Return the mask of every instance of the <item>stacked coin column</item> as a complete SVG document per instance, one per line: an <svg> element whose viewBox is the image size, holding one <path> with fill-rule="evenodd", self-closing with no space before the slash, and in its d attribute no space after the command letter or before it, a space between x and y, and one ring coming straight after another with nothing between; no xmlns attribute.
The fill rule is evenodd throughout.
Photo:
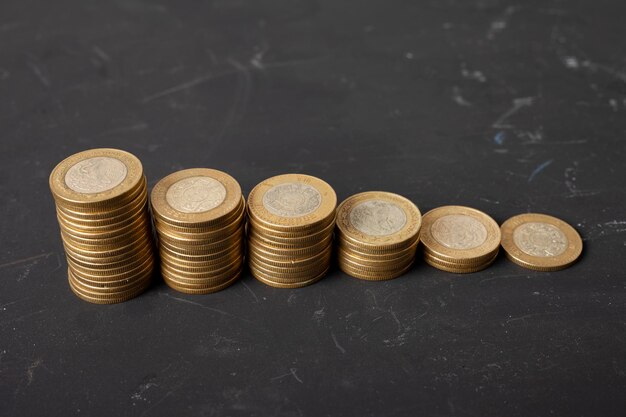
<svg viewBox="0 0 626 417"><path fill-rule="evenodd" d="M138 295L149 286L154 266L154 255L150 222L147 203L147 187L141 163L135 156L123 151L112 149L94 149L70 156L55 167L50 176L50 187L56 203L56 210L68 264L68 278L71 290L79 297L93 303L107 304L125 301Z"/></svg>
<svg viewBox="0 0 626 417"><path fill-rule="evenodd" d="M455 273L470 273L483 270L493 263L497 256L500 247L501 233L499 226L490 216L478 210L462 206L443 206L432 210L426 213L423 220L422 243L424 248L423 255L426 263L440 270Z"/></svg>
<svg viewBox="0 0 626 417"><path fill-rule="evenodd" d="M281 288L298 288L314 283L323 277L329 269L332 253L333 234L335 221L336 195L332 187L318 178L301 174L287 174L270 178L256 186L251 192L248 198L248 256L251 273L256 279L270 286Z"/></svg>
<svg viewBox="0 0 626 417"><path fill-rule="evenodd" d="M218 170L199 168L180 171L167 176L156 184L151 194L151 202L158 239L162 275L167 285L178 291L191 294L204 294L218 291L230 285L238 279L243 268L244 246L245 205L240 186L234 178Z"/></svg>
<svg viewBox="0 0 626 417"><path fill-rule="evenodd" d="M421 224L421 213L414 203L403 197L389 192L365 192L348 197L339 206L337 212L338 263L343 272L354 277L366 280L385 280L395 278L406 272L413 264L418 243Z"/></svg>

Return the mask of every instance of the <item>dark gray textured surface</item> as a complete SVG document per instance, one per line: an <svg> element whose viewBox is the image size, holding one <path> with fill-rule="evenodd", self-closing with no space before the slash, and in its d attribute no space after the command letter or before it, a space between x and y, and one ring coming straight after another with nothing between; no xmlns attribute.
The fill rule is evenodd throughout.
<svg viewBox="0 0 626 417"><path fill-rule="evenodd" d="M626 100L626 4L621 1L225 1L2 1L0 5L0 416L173 416L349 416L624 416L626 407L626 211L625 168ZM464 204L484 210L500 222L523 211L547 212L574 224L586 240L583 260L568 270L552 274L527 271L501 259L484 272L459 277L418 264L407 276L385 283L364 283L335 271L318 284L299 290L275 290L256 282L249 274L229 289L209 296L185 296L170 290L159 280L144 296L116 306L93 306L73 297L66 283L65 262L46 177L57 162L75 151L102 146L123 148L142 158L150 184L176 169L205 166L223 169L238 179L246 192L265 177L284 172L303 172L322 177L334 186L340 199L362 190L389 190L410 197L424 211L443 204Z"/></svg>

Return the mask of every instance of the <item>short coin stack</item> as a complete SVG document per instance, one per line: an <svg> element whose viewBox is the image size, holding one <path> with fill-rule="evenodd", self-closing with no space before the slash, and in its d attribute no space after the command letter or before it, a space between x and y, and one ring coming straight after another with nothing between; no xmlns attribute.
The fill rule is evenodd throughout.
<svg viewBox="0 0 626 417"><path fill-rule="evenodd" d="M347 274L360 279L376 281L395 278L406 272L413 264L418 243L421 224L421 214L418 208L409 200L399 195L387 192L364 192L349 197L338 206L337 214L338 265Z"/></svg>
<svg viewBox="0 0 626 417"><path fill-rule="evenodd" d="M421 237L424 249L424 259L427 264L444 271L455 273L470 273L480 271L491 265L497 256L501 238L500 228L496 222L486 214L476 209L460 206L444 206L432 210L424 215Z"/></svg>
<svg viewBox="0 0 626 417"><path fill-rule="evenodd" d="M205 294L218 291L234 283L240 276L243 268L244 248L245 203L239 183L229 175L218 170L203 168L197 168L179 171L164 178L156 184L151 194L151 201L155 227L157 232L162 275L167 285L178 291L191 294Z"/></svg>
<svg viewBox="0 0 626 417"><path fill-rule="evenodd" d="M575 262L581 254L583 243L580 236L573 227L561 220L545 214L527 213L512 217L503 223L501 227L502 237L502 246L507 256L512 262L529 269L541 271L554 271L566 268Z"/></svg>
<svg viewBox="0 0 626 417"><path fill-rule="evenodd" d="M336 195L331 186L318 178L301 174L287 174L270 178L256 186L251 192L248 198L248 250L249 266L253 276L260 281L274 287L283 288L296 288L311 284L322 278L329 269L332 253L333 234L335 222Z"/></svg>
<svg viewBox="0 0 626 417"><path fill-rule="evenodd" d="M68 263L68 278L71 290L79 297L92 303L107 304L125 301L138 295L149 286L154 266L154 254L147 200L147 187L141 163L136 157L124 151L112 149L93 149L70 156L57 165L50 175L50 187L56 203L56 210Z"/></svg>

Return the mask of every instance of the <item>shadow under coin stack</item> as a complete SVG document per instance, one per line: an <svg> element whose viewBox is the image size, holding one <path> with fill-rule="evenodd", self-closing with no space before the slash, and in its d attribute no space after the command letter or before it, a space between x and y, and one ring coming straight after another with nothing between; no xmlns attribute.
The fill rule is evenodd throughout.
<svg viewBox="0 0 626 417"><path fill-rule="evenodd" d="M256 186L251 192L248 198L248 251L249 265L252 275L261 282L274 287L283 288L298 288L314 283L323 277L329 269L332 253L333 232L335 223L336 195L331 186L318 178L301 174L287 174L270 178Z"/></svg>
<svg viewBox="0 0 626 417"><path fill-rule="evenodd" d="M338 264L342 271L356 278L375 281L393 279L405 273L413 264L418 243L421 223L421 212L410 200L396 194L385 192L364 192L349 197L340 204L337 211Z"/></svg>
<svg viewBox="0 0 626 417"><path fill-rule="evenodd" d="M226 288L237 280L241 274L243 266L244 250L245 201L242 196L240 185L233 177L216 169L196 168L179 171L164 178L156 184L151 194L151 201L155 227L158 235L158 244L161 262L161 273L166 284L177 291L190 294L207 294Z"/></svg>
<svg viewBox="0 0 626 417"><path fill-rule="evenodd" d="M68 264L68 278L71 289L79 297L92 303L107 304L122 302L139 295L149 286L154 266L154 255L151 229L147 201L147 187L141 163L135 156L123 151L112 149L94 149L70 156L55 167L50 176L50 187L56 203L56 210Z"/></svg>
<svg viewBox="0 0 626 417"><path fill-rule="evenodd" d="M501 234L499 226L490 216L476 209L460 206L444 206L432 210L424 215L421 239L424 249L424 259L427 264L444 271L455 273L470 273L483 270L493 263L497 256L500 244Z"/></svg>

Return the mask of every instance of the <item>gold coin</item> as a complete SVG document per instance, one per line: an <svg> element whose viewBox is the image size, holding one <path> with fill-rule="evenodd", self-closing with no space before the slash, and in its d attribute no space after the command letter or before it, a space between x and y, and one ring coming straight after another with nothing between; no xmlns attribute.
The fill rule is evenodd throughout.
<svg viewBox="0 0 626 417"><path fill-rule="evenodd" d="M243 258L237 258L224 265L223 265L218 268L204 268L203 270L195 272L182 269L180 269L167 263L161 263L161 271L167 270L170 274L184 279L205 280L216 278L225 273L240 266L243 262Z"/></svg>
<svg viewBox="0 0 626 417"><path fill-rule="evenodd" d="M337 251L338 257L347 259L355 263L365 266L386 266L397 265L412 259L415 257L416 251L414 247L413 250L407 252L403 252L403 254L395 258L387 259L382 259L376 258L366 257L343 250L340 246Z"/></svg>
<svg viewBox="0 0 626 417"><path fill-rule="evenodd" d="M153 189L151 195L151 203L155 217L166 223L183 227L195 226L202 227L219 224L240 206L242 198L241 188L237 181L229 175L217 170L205 168L195 168L179 171L169 175L158 182Z"/></svg>
<svg viewBox="0 0 626 417"><path fill-rule="evenodd" d="M529 269L541 271L554 271L566 268L575 262L582 253L583 242L580 236L573 227L561 220L545 214L528 213L515 216L504 222L501 228L502 234L502 244L508 259L517 264Z"/></svg>
<svg viewBox="0 0 626 417"><path fill-rule="evenodd" d="M337 250L343 252L348 253L354 256L375 261L382 261L393 260L411 254L415 254L417 247L417 242L406 248L395 251L386 251L382 253L371 253L360 250L357 248L347 245L345 241L337 239Z"/></svg>
<svg viewBox="0 0 626 417"><path fill-rule="evenodd" d="M251 269L253 268L271 277L275 280L293 281L299 281L309 279L319 273L323 269L327 269L330 264L330 257L326 260L322 260L317 264L299 269L277 268L270 265L263 264L261 261L257 261L252 255L248 257L248 264Z"/></svg>
<svg viewBox="0 0 626 417"><path fill-rule="evenodd" d="M68 271L68 281L71 289L74 294L85 301L98 304L112 304L127 301L143 293L151 284L151 280L148 279L143 282L143 285L135 289L123 293L105 294L95 294L87 292L75 286L75 282L72 278L71 272Z"/></svg>
<svg viewBox="0 0 626 417"><path fill-rule="evenodd" d="M360 263L346 257L339 257L336 262L341 266L345 266L358 271L375 274L382 273L391 273L405 268L407 265L412 264L415 258L411 257L406 259L402 262L392 264L380 265L376 265L374 266Z"/></svg>
<svg viewBox="0 0 626 417"><path fill-rule="evenodd" d="M196 242L203 244L206 242L212 242L222 240L236 233L243 233L243 225L240 221L222 229L215 230L208 232L201 232L187 233L171 231L159 223L155 221L155 225L159 236L163 236L173 241L186 242Z"/></svg>
<svg viewBox="0 0 626 417"><path fill-rule="evenodd" d="M49 182L51 190L58 204L86 210L90 210L113 205L123 200L140 185L143 177L143 169L140 161L133 155L127 152L115 149L92 149L75 154L60 162L53 170L50 176Z"/></svg>
<svg viewBox="0 0 626 417"><path fill-rule="evenodd" d="M421 224L421 214L418 208L408 199L399 195L387 192L372 191L360 193L349 197L340 204L337 210L337 227L340 233L340 237L354 246L366 249L385 250L391 250L407 247L408 242L415 242L419 235Z"/></svg>
<svg viewBox="0 0 626 417"><path fill-rule="evenodd" d="M85 271L84 269L79 270L74 268L72 264L67 265L71 268L73 275L79 278L83 278L90 281L119 281L127 279L132 279L146 273L154 268L155 264L155 261L153 257L148 257L141 263L133 268L112 274L103 275L98 272L94 273Z"/></svg>
<svg viewBox="0 0 626 417"><path fill-rule="evenodd" d="M219 291L226 288L231 285L238 280L241 275L242 269L240 269L234 276L227 281L221 284L205 288L197 289L193 288L189 288L186 286L178 284L169 280L165 281L168 286L173 289L179 292L190 294L207 294Z"/></svg>
<svg viewBox="0 0 626 417"><path fill-rule="evenodd" d="M267 228L289 232L318 230L319 226L326 223L334 216L337 202L336 195L331 186L318 178L302 174L286 174L270 178L255 186L248 196L248 211L251 219Z"/></svg>
<svg viewBox="0 0 626 417"><path fill-rule="evenodd" d="M361 253L365 255L378 257L393 256L397 253L410 250L416 247L419 242L419 236L412 240L407 241L392 248L382 247L378 248L374 246L366 247L362 245L356 245L344 237L339 229L336 229L335 236L338 244L350 251Z"/></svg>
<svg viewBox="0 0 626 417"><path fill-rule="evenodd" d="M165 256L161 256L160 261L177 270L188 272L199 272L215 270L230 264L239 259L243 259L243 252L233 252L219 259L201 262L181 262L179 260Z"/></svg>
<svg viewBox="0 0 626 417"><path fill-rule="evenodd" d="M464 267L459 267L455 264L445 263L428 255L424 255L424 262L433 267L446 272L461 274L478 272L485 269L491 265L495 259L495 257L489 261L483 264L476 265Z"/></svg>
<svg viewBox="0 0 626 417"><path fill-rule="evenodd" d="M501 233L498 224L486 214L476 209L460 206L445 206L431 210L423 216L423 224L420 239L426 250L435 257L452 262L462 262L489 256L496 251L500 244Z"/></svg>
<svg viewBox="0 0 626 417"><path fill-rule="evenodd" d="M147 206L145 203L143 206L123 217L117 217L122 220L115 223L100 224L100 225L93 224L77 223L65 216L62 212L57 210L57 218L61 226L68 230L74 231L79 235L89 234L90 235L95 235L99 233L110 234L123 229L145 217L148 218L148 213Z"/></svg>
<svg viewBox="0 0 626 417"><path fill-rule="evenodd" d="M92 264L86 265L84 263L76 262L69 256L67 258L68 265L70 265L73 270L84 272L91 275L104 276L114 276L120 273L132 270L145 262L149 258L154 259L152 251L147 251L129 259L122 263L118 263L111 265Z"/></svg>
<svg viewBox="0 0 626 417"><path fill-rule="evenodd" d="M291 282L284 282L276 280L272 275L268 275L256 270L251 267L250 269L252 274L254 278L263 283L270 286L277 288L292 289L304 287L315 283L323 278L327 273L328 269L324 270L318 275L309 279L301 281Z"/></svg>
<svg viewBox="0 0 626 417"><path fill-rule="evenodd" d="M87 250L93 250L100 251L117 248L131 242L137 241L139 239L145 238L151 234L151 226L148 219L144 218L135 224L127 227L124 232L116 235L104 237L95 237L91 238L87 237L73 235L71 231L61 228L61 235L63 240L67 241L77 248Z"/></svg>
<svg viewBox="0 0 626 417"><path fill-rule="evenodd" d="M83 263L86 265L94 265L99 264L108 265L127 260L131 257L148 250L153 251L153 245L151 239L143 239L143 238L118 249L101 252L102 251L92 251L78 250L74 248L65 241L62 242L67 256L71 256L75 260Z"/></svg>
<svg viewBox="0 0 626 417"><path fill-rule="evenodd" d="M267 251L275 251L281 253L284 251L299 250L305 250L308 248L323 246L332 242L333 235L329 234L325 236L320 236L320 240L312 241L293 242L293 243L278 242L271 240L265 236L259 234L253 229L248 230L248 239L251 245L259 245L269 250Z"/></svg>
<svg viewBox="0 0 626 417"><path fill-rule="evenodd" d="M270 240L274 240L278 242L284 241L286 243L290 243L295 241L310 240L315 240L334 232L335 224L335 216L331 216L326 222L320 224L317 229L308 229L304 231L297 231L293 232L289 231L276 230L265 226L259 223L251 217L248 218L248 228L252 228L257 233L266 237Z"/></svg>
<svg viewBox="0 0 626 417"><path fill-rule="evenodd" d="M244 247L243 240L236 241L230 246L215 252L210 252L206 254L196 255L188 255L173 251L165 246L161 245L159 248L160 253L172 259L176 259L182 262L206 262L222 258L222 257L234 252L244 252Z"/></svg>
<svg viewBox="0 0 626 417"><path fill-rule="evenodd" d="M413 264L412 262L401 269L396 270L388 272L379 272L375 273L364 271L360 269L353 268L348 265L344 263L339 263L339 266L342 271L350 276L364 280L373 281L380 281L393 279L403 275L410 270Z"/></svg>
<svg viewBox="0 0 626 417"><path fill-rule="evenodd" d="M265 257L279 261L312 256L322 251L329 246L332 246L332 238L330 238L325 241L319 242L312 246L309 246L298 249L286 249L274 248L260 243L251 237L248 241L248 250L254 250Z"/></svg>
<svg viewBox="0 0 626 417"><path fill-rule="evenodd" d="M209 226L201 225L190 225L184 226L176 224L172 224L162 219L155 216L154 219L155 223L158 227L171 233L195 234L198 233L206 233L224 229L235 225L239 226L246 218L245 201L242 196L240 205L230 214L226 216L223 220L218 223L207 225Z"/></svg>
<svg viewBox="0 0 626 417"><path fill-rule="evenodd" d="M226 240L208 245L183 246L171 244L164 240L159 240L159 247L163 249L164 248L181 256L200 256L211 255L231 247L236 244L240 244L244 241L242 236L234 236Z"/></svg>
<svg viewBox="0 0 626 417"><path fill-rule="evenodd" d="M211 286L220 284L226 280L230 279L230 277L243 267L243 262L236 262L225 268L223 268L218 271L214 271L211 275L207 275L199 277L185 272L177 272L169 268L166 264L161 264L161 275L165 278L180 285L197 286Z"/></svg>
<svg viewBox="0 0 626 417"><path fill-rule="evenodd" d="M126 207L124 211L117 215L92 219L86 218L67 211L57 206L57 216L62 218L69 224L75 226L79 229L85 229L90 230L93 228L98 228L105 230L108 228L117 228L130 218L135 218L138 212L147 212L147 192L141 200L136 200L132 206Z"/></svg>
<svg viewBox="0 0 626 417"><path fill-rule="evenodd" d="M274 258L264 256L262 252L257 252L255 248L251 246L249 249L249 255L250 257L254 256L256 260L260 260L266 265L270 265L274 267L287 268L299 268L318 263L321 260L325 260L326 258L331 256L332 250L332 245L329 245L326 249L314 255L307 257L294 257L294 258L278 260Z"/></svg>
<svg viewBox="0 0 626 417"><path fill-rule="evenodd" d="M89 293L97 295L118 294L133 291L139 287L145 286L145 282L150 280L153 271L151 270L143 276L120 281L106 282L97 282L79 279L74 273L73 278L73 284L79 289L86 293Z"/></svg>
<svg viewBox="0 0 626 417"><path fill-rule="evenodd" d="M430 252L427 248L423 247L423 253L429 255L434 258L451 264L451 266L461 267L473 267L484 264L496 256L499 251L499 246L495 251L488 253L476 258L460 259L439 258L436 254Z"/></svg>
<svg viewBox="0 0 626 417"><path fill-rule="evenodd" d="M157 233L159 240L170 244L170 246L200 249L203 247L211 247L215 248L228 244L234 240L243 237L244 227L242 223L236 230L224 235L217 234L211 238L197 238L199 239L182 238L176 235L165 233L161 229L157 228Z"/></svg>

